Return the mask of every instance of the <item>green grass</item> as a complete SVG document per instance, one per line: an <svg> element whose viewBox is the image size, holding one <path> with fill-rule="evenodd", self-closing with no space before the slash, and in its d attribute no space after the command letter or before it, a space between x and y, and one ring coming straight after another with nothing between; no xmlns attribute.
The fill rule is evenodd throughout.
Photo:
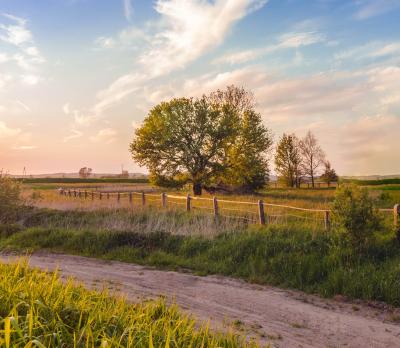
<svg viewBox="0 0 400 348"><path fill-rule="evenodd" d="M69 280L65 283L61 282L57 274L50 274L28 268L26 262L10 265L0 264L0 347L144 347L232 347L257 346L252 343L247 344L240 338L232 334L221 335L210 333L207 326L200 327L190 318L181 314L175 305L167 306L163 300L133 304L129 304L124 299L112 297L105 291L101 292L91 291Z"/></svg>
<svg viewBox="0 0 400 348"><path fill-rule="evenodd" d="M376 241L360 253L355 252L335 234L315 231L305 224L263 227L255 226L244 228L224 226L225 230L212 236L190 235L191 217L183 216L172 224L166 219L157 224L157 212L130 215L138 223L130 225L130 229L118 228L104 228L105 215L102 224L94 212L51 212L44 210L32 212L24 227L13 226L0 229L0 250L48 250L155 266L159 268L178 269L189 269L198 274L218 274L235 277L262 284L269 284L287 288L292 288L329 297L340 294L353 298L384 301L400 307L400 247L394 239L394 232L389 228L376 234ZM173 234L171 228L184 229L190 233ZM116 220L116 215L109 215L110 220Z"/></svg>
<svg viewBox="0 0 400 348"><path fill-rule="evenodd" d="M353 183L359 185L368 186L385 185L396 184L400 184L400 178L395 178L391 179L371 180L366 180L348 179L344 179L343 182L346 183Z"/></svg>

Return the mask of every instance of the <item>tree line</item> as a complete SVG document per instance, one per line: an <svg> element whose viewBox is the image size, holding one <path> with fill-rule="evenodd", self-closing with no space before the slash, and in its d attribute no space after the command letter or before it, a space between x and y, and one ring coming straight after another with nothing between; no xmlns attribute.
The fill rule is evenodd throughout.
<svg viewBox="0 0 400 348"><path fill-rule="evenodd" d="M201 195L203 189L208 191L251 192L262 188L268 183L270 174L270 163L274 146L272 131L264 125L260 113L256 111L256 103L253 94L245 89L233 85L198 98L175 98L167 102L162 102L151 109L140 128L136 129L134 138L130 146L130 151L134 160L149 170L151 182L159 186L178 188L191 182L195 195ZM313 185L321 165L325 164L325 177L333 182L334 171L326 160L313 134L309 132L305 138L300 140L293 134L283 136L279 141L275 153L275 167L280 179L288 185L298 187L305 177L310 177Z"/></svg>

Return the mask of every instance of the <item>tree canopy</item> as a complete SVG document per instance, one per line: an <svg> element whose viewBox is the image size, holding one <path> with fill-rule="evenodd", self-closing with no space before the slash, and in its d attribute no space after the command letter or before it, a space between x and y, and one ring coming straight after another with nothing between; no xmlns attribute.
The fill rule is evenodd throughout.
<svg viewBox="0 0 400 348"><path fill-rule="evenodd" d="M163 102L154 107L145 119L142 126L136 130L134 139L130 146L131 153L135 161L148 168L152 181L165 186L176 186L189 182L193 184L193 190L195 194L201 194L203 186L207 184L220 184L245 186L253 189L262 187L268 179L268 153L272 145L270 132L262 123L261 116L255 111L252 95L241 88L231 86L223 91L219 90L201 98L177 98L167 102Z"/></svg>

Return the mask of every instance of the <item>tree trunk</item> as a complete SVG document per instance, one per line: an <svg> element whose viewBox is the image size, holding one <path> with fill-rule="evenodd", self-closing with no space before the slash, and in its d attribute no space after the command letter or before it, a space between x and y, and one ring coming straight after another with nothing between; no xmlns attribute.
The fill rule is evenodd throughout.
<svg viewBox="0 0 400 348"><path fill-rule="evenodd" d="M202 184L198 182L194 182L196 183L193 183L193 194L196 196L201 196L202 194Z"/></svg>

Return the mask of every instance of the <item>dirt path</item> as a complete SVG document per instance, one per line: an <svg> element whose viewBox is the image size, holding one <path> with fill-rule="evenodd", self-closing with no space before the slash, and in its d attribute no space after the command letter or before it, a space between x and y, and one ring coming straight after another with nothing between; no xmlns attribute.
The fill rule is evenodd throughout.
<svg viewBox="0 0 400 348"><path fill-rule="evenodd" d="M384 308L375 308L366 305L346 303L342 301L327 300L297 292L250 284L237 280L216 276L201 277L183 273L160 271L136 265L117 262L112 262L74 256L55 254L36 254L31 257L29 265L43 269L53 270L58 266L64 278L72 276L92 287L100 287L105 285L123 294L130 300L135 301L141 298L156 297L160 295L166 296L170 301L174 299L183 308L201 320L211 319L212 326L219 329L225 326L232 326L248 336L257 337L263 342L269 342L274 347L400 347L400 325L390 322L389 318L395 319L397 314ZM2 261L12 261L16 256L0 255Z"/></svg>

